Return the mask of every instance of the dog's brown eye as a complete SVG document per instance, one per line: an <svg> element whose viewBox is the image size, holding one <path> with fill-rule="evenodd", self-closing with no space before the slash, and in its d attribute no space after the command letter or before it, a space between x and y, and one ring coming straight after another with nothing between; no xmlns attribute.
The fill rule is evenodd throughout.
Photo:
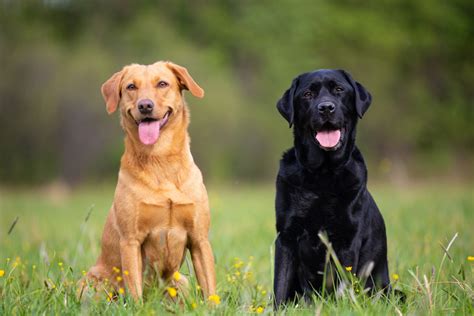
<svg viewBox="0 0 474 316"><path fill-rule="evenodd" d="M335 89L336 92L343 92L344 90L342 87L338 86L336 86Z"/></svg>
<svg viewBox="0 0 474 316"><path fill-rule="evenodd" d="M131 83L127 85L126 88L128 90L135 90L138 88L132 83Z"/></svg>
<svg viewBox="0 0 474 316"><path fill-rule="evenodd" d="M164 88L170 85L166 82L164 81L159 81L157 86L160 88Z"/></svg>
<svg viewBox="0 0 474 316"><path fill-rule="evenodd" d="M314 94L310 91L305 92L303 95L305 98L311 98L313 95Z"/></svg>

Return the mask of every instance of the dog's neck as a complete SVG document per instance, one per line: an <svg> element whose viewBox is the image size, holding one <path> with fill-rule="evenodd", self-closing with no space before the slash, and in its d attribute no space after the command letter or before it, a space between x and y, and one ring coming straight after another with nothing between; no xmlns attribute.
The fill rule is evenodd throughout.
<svg viewBox="0 0 474 316"><path fill-rule="evenodd" d="M324 191L331 191L335 188L341 192L353 192L349 194L356 194L366 188L367 178L367 170L362 156L359 150L353 143L351 149L339 160L332 160L326 155L320 155L312 160L308 160L308 153L304 147L295 145L294 150L297 163L300 167L297 172L298 176L294 177L290 174L290 181L296 185L315 187L320 188L320 182L322 176L325 180L325 183L331 183L333 184L321 189ZM358 173L353 171L358 169Z"/></svg>
<svg viewBox="0 0 474 316"><path fill-rule="evenodd" d="M189 141L189 137L187 129L189 124L189 112L185 105L182 111L175 114L174 120L170 121L161 133L157 142L153 145L144 145L138 140L137 132L125 129L126 134L125 141L125 151L121 160L121 168L130 172L140 171L138 173L155 174L157 178L163 179L165 178L175 183L174 179L179 178L181 173L185 172L194 162L190 150Z"/></svg>

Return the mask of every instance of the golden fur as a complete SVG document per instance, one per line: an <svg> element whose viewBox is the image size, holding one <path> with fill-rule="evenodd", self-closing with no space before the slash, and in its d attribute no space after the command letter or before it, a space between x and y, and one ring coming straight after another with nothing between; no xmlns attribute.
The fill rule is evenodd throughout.
<svg viewBox="0 0 474 316"><path fill-rule="evenodd" d="M102 251L96 263L89 271L86 278L98 282L108 279L116 289L124 286L134 299L139 299L142 295L144 269L146 261L158 275L166 281L170 280L174 272L178 271L184 259L186 248L190 251L197 279L206 297L215 293L215 283L214 260L208 237L210 215L207 194L200 171L194 162L190 150L187 128L189 123L189 111L182 94L182 89L188 89L194 96L202 98L205 92L194 81L185 68L169 62L158 62L151 65L128 65L115 74L102 85L102 93L106 103L106 108L109 114L119 109L121 116L121 124L125 132L125 151L122 157L113 204L107 218L102 237ZM137 101L148 98L154 102L153 116L162 119L167 111L171 113L167 123L163 126L158 139L154 145L144 145L139 141L137 124L141 115L137 108ZM156 85L161 81L167 82L168 86L163 88ZM122 280L117 281L117 269L120 269ZM127 87L132 82L137 88L131 91ZM181 279L180 283L186 283L186 279Z"/></svg>

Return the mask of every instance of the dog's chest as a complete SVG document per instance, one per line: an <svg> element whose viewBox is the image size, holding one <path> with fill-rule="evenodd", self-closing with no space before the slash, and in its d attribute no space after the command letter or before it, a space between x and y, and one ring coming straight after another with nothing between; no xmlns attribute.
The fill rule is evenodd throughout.
<svg viewBox="0 0 474 316"><path fill-rule="evenodd" d="M193 228L196 215L196 202L188 198L184 200L183 196L178 199L176 198L176 194L172 195L163 195L161 199L152 204L145 202L140 203L138 223L139 230L144 231L151 231L159 229L174 227L180 227L187 231L191 230Z"/></svg>
<svg viewBox="0 0 474 316"><path fill-rule="evenodd" d="M345 240L350 240L357 229L357 225L354 221L351 215L351 208L349 205L352 198L329 191L313 189L298 188L289 192L290 200L290 210L287 210L287 219L284 223L285 231L290 233L296 240L303 241L316 245L320 243L318 233L322 232L326 232L332 241L339 241L345 244Z"/></svg>
<svg viewBox="0 0 474 316"><path fill-rule="evenodd" d="M143 183L139 182L129 186L129 180L123 175L120 179L116 195L121 203L117 203L122 214L122 218L127 218L136 223L136 227L139 232L147 233L157 228L178 227L188 228L193 225L196 218L197 211L205 200L205 190L202 184L186 183L180 185L169 181L162 181L158 184Z"/></svg>
<svg viewBox="0 0 474 316"><path fill-rule="evenodd" d="M323 192L315 192L302 190L295 194L291 194L291 207L294 212L294 216L298 218L298 222L304 229L317 232L322 229L331 227L337 224L337 222L341 220L341 217L338 211L341 208L340 201L335 195Z"/></svg>

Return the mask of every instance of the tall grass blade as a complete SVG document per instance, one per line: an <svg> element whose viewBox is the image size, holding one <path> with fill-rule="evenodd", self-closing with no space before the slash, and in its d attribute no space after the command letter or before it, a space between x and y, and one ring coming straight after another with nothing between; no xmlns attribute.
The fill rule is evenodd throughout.
<svg viewBox="0 0 474 316"><path fill-rule="evenodd" d="M17 223L19 219L19 217L18 215L12 223L8 231L7 235L10 235Z"/></svg>

